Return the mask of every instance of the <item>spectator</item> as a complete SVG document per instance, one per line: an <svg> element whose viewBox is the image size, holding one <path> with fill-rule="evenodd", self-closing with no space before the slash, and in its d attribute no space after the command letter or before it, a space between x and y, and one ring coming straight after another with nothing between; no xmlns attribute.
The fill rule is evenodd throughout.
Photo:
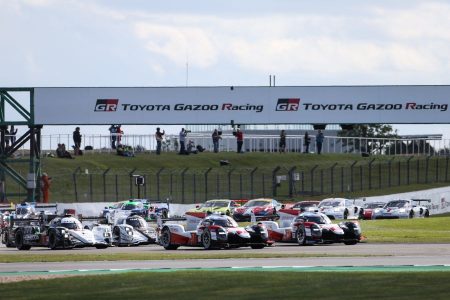
<svg viewBox="0 0 450 300"><path fill-rule="evenodd" d="M185 144L185 140L187 133L184 128L182 128L179 134L180 149L179 154L186 154Z"/></svg>
<svg viewBox="0 0 450 300"><path fill-rule="evenodd" d="M118 144L116 149L117 155L121 156L130 157L134 157L133 148L130 146L126 145Z"/></svg>
<svg viewBox="0 0 450 300"><path fill-rule="evenodd" d="M16 129L15 129L14 125L11 125L10 131L9 134L10 132L10 137L11 145L13 145L15 143L16 139L16 135L18 130Z"/></svg>
<svg viewBox="0 0 450 300"><path fill-rule="evenodd" d="M121 144L121 139L124 132L122 131L121 126L122 125L116 125L116 136L117 144Z"/></svg>
<svg viewBox="0 0 450 300"><path fill-rule="evenodd" d="M214 153L218 153L219 149L219 140L222 139L221 134L217 129L215 129L212 135L213 144L214 148Z"/></svg>
<svg viewBox="0 0 450 300"><path fill-rule="evenodd" d="M319 155L321 154L323 141L324 140L324 136L321 130L318 130L318 132L316 136L316 140L317 152Z"/></svg>
<svg viewBox="0 0 450 300"><path fill-rule="evenodd" d="M66 150L65 144L58 144L58 148L56 150L56 154L58 158L67 158L71 159L73 158L70 153Z"/></svg>
<svg viewBox="0 0 450 300"><path fill-rule="evenodd" d="M309 136L308 132L305 132L304 139L304 144L305 148L304 153L309 153L309 147L311 138Z"/></svg>
<svg viewBox="0 0 450 300"><path fill-rule="evenodd" d="M81 146L81 142L82 136L80 132L80 127L76 127L75 131L73 132L74 150L74 155L79 155L80 153Z"/></svg>
<svg viewBox="0 0 450 300"><path fill-rule="evenodd" d="M43 195L43 203L49 203L49 191L51 183L52 178L48 176L47 173L42 173L41 180L41 188Z"/></svg>
<svg viewBox="0 0 450 300"><path fill-rule="evenodd" d="M165 131L161 132L159 126L156 130L155 136L157 143L156 155L160 155L161 151L161 148L163 137L165 133Z"/></svg>
<svg viewBox="0 0 450 300"><path fill-rule="evenodd" d="M237 153L244 153L242 152L243 138L243 133L238 126L237 130L233 131L233 135L236 137L237 141Z"/></svg>
<svg viewBox="0 0 450 300"><path fill-rule="evenodd" d="M280 134L279 145L279 151L280 153L284 153L285 152L286 144L286 135L285 130L282 130Z"/></svg>
<svg viewBox="0 0 450 300"><path fill-rule="evenodd" d="M111 147L112 149L116 149L117 130L117 126L115 125L111 125L109 129L108 129L110 133Z"/></svg>

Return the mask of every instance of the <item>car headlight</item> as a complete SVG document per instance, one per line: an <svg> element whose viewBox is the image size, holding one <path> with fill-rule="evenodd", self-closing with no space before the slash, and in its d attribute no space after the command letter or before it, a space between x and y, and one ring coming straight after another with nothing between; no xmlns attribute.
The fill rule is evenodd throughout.
<svg viewBox="0 0 450 300"><path fill-rule="evenodd" d="M340 210L340 208L334 208L334 212L339 212Z"/></svg>

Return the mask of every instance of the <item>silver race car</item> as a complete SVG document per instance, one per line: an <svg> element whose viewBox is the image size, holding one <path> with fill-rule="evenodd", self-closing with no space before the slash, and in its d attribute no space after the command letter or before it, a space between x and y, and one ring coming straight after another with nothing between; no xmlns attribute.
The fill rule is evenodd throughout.
<svg viewBox="0 0 450 300"><path fill-rule="evenodd" d="M427 199L412 199L410 200L394 200L387 202L385 206L377 211L375 213L373 219L395 219L406 218L425 217L429 217L430 213L427 207L420 205L421 202L431 202Z"/></svg>
<svg viewBox="0 0 450 300"><path fill-rule="evenodd" d="M143 217L136 215L130 215L130 216L119 218L113 228L113 244L120 246L128 246L139 245L152 244L156 242L156 232L154 228L150 227Z"/></svg>

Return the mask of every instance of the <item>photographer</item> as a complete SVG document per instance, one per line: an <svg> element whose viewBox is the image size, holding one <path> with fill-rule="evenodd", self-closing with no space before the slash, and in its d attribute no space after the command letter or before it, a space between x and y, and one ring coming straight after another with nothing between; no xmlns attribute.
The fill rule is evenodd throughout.
<svg viewBox="0 0 450 300"><path fill-rule="evenodd" d="M243 140L243 132L241 130L239 124L237 130L236 128L235 130L233 126L233 135L236 137L237 141L237 153L244 153L242 152Z"/></svg>
<svg viewBox="0 0 450 300"><path fill-rule="evenodd" d="M188 132L190 132L190 130L186 130L183 128L182 128L179 134L180 149L179 154L186 154L185 143L185 139L187 135Z"/></svg>
<svg viewBox="0 0 450 300"><path fill-rule="evenodd" d="M222 136L222 131L217 131L219 130L215 129L212 135L212 139L214 148L214 153L218 153L219 149L219 140L222 139L221 134Z"/></svg>

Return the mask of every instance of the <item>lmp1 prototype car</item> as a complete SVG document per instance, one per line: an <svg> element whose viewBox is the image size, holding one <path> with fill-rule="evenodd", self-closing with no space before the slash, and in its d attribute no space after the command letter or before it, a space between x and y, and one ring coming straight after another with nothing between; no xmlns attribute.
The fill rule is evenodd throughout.
<svg viewBox="0 0 450 300"><path fill-rule="evenodd" d="M127 246L152 244L156 242L156 231L148 225L144 218L136 215L132 215L125 217L119 218L113 228L112 235L112 244L120 246L126 245Z"/></svg>
<svg viewBox="0 0 450 300"><path fill-rule="evenodd" d="M429 212L428 208L424 206L420 206L420 202L432 202L427 199L413 199L411 200L396 200L390 201L381 209L375 213L374 218L377 219L397 219L404 218L425 217L429 217Z"/></svg>
<svg viewBox="0 0 450 300"><path fill-rule="evenodd" d="M260 199L254 199L247 202L242 206L235 209L233 214L233 218L238 222L243 221L250 221L253 213L257 219L261 220L265 219L266 220L271 220L279 218L277 212L283 205L274 199L258 198Z"/></svg>
<svg viewBox="0 0 450 300"><path fill-rule="evenodd" d="M338 243L342 242L347 245L353 245L361 240L361 229L358 222L352 221L342 222L338 224L333 224L329 218L324 213L310 212L304 212L292 221L291 226L283 228L280 228L276 222L272 221L262 221L268 230L269 238L270 239L276 242L291 242L301 245L323 243Z"/></svg>
<svg viewBox="0 0 450 300"><path fill-rule="evenodd" d="M186 231L182 225L178 224L165 224L162 228L159 240L161 245L168 250L175 250L181 246L203 247L205 249L236 248L249 246L254 249L261 249L272 243L268 239L268 234L266 229L262 224L258 224L244 228L239 226L231 217L225 215L213 214L201 220L195 231Z"/></svg>
<svg viewBox="0 0 450 300"><path fill-rule="evenodd" d="M321 201L319 205L319 211L325 214L331 219L362 219L364 211L362 207L355 205L354 200L347 199L343 198L328 198Z"/></svg>
<svg viewBox="0 0 450 300"><path fill-rule="evenodd" d="M164 218L169 218L169 206L168 202L156 201L150 201L146 199L131 199L125 201L119 202L109 207L105 207L103 211L101 216L106 218L109 224L114 224L116 219L128 216L132 214L141 216L147 219L155 219L158 215Z"/></svg>
<svg viewBox="0 0 450 300"><path fill-rule="evenodd" d="M209 200L204 203L205 204L200 205L195 208L188 211L190 213L223 213L229 216L233 214L234 210L238 207L240 207L240 205L237 200L221 199L216 199L214 200Z"/></svg>

